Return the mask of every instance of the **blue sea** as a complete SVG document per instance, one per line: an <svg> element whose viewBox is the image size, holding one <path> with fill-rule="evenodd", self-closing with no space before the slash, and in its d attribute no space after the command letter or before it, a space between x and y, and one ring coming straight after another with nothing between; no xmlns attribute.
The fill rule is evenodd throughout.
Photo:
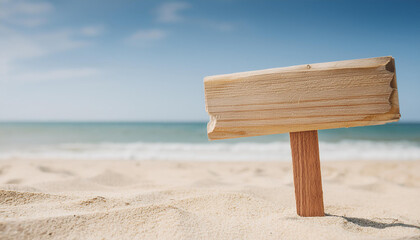
<svg viewBox="0 0 420 240"><path fill-rule="evenodd" d="M205 122L182 123L108 122L2 122L0 126L0 159L53 159L60 160L75 159L98 160L106 159L119 160L186 160L209 161L264 161L291 160L288 134L284 134L214 141L208 141ZM385 125L324 130L319 130L321 160L420 160L420 123L394 123Z"/></svg>

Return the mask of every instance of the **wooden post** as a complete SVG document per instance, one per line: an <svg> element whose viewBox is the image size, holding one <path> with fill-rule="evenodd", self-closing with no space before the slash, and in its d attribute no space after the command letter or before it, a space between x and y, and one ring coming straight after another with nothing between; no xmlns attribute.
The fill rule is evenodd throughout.
<svg viewBox="0 0 420 240"><path fill-rule="evenodd" d="M324 216L324 211L318 142L317 130L382 124L398 121L400 117L394 58L390 57L373 58L311 64L238 73L209 76L204 78L204 83L206 110L210 116L210 120L207 126L207 132L209 140L215 140L285 133L290 133L297 212L301 216Z"/></svg>
<svg viewBox="0 0 420 240"><path fill-rule="evenodd" d="M308 217L324 216L323 196L320 163L317 130L312 131L294 132L290 132L290 138L293 166L294 180L296 203L297 213L299 216Z"/></svg>

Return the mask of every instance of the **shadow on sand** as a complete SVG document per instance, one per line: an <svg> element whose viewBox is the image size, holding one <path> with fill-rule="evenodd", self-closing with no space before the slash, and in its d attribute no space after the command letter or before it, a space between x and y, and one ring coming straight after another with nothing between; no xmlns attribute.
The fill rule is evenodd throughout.
<svg viewBox="0 0 420 240"><path fill-rule="evenodd" d="M420 227L418 226L407 224L394 222L392 223L384 223L371 220L362 218L348 217L344 216L340 216L326 213L325 215L327 216L336 217L342 218L347 221L362 227L371 227L379 229L384 229L390 227L401 227L412 228L420 230Z"/></svg>

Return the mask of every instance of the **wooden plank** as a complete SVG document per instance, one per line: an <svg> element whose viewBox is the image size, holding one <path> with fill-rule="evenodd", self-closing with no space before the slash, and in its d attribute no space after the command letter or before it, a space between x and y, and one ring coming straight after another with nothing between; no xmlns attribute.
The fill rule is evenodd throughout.
<svg viewBox="0 0 420 240"><path fill-rule="evenodd" d="M290 132L290 140L292 153L293 167L294 181L296 202L297 214L304 217L324 216L323 194L322 189L321 174L319 152L317 130L312 131L298 132Z"/></svg>
<svg viewBox="0 0 420 240"><path fill-rule="evenodd" d="M210 120L208 124L208 136L210 140L304 131L335 128L383 124L389 122L396 121L400 118L394 60L392 57L373 58L304 65L206 77L204 81L206 105L206 109L210 116Z"/></svg>

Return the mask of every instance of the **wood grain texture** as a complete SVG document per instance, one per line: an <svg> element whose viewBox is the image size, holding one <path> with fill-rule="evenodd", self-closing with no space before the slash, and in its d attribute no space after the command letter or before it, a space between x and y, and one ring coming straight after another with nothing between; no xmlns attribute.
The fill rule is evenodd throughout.
<svg viewBox="0 0 420 240"><path fill-rule="evenodd" d="M313 130L383 124L389 122L396 121L400 118L394 59L390 57L373 58L304 65L206 77L204 80L206 109L210 116L210 120L208 124L208 136L210 140L304 131Z"/></svg>
<svg viewBox="0 0 420 240"><path fill-rule="evenodd" d="M302 132L290 132L290 139L292 154L295 193L297 214L304 217L324 216L324 212L323 197L321 175L319 152L317 131L306 131Z"/></svg>

